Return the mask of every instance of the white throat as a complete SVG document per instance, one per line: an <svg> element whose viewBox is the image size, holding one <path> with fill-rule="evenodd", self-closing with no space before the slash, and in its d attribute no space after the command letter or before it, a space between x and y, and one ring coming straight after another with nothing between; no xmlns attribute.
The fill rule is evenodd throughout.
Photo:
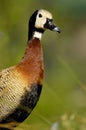
<svg viewBox="0 0 86 130"><path fill-rule="evenodd" d="M37 38L41 40L42 34L43 33L35 31L33 37L33 38Z"/></svg>

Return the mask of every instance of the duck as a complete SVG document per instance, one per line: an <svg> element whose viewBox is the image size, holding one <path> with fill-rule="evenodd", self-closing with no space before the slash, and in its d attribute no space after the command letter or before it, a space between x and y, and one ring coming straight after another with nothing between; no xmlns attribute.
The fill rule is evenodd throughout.
<svg viewBox="0 0 86 130"><path fill-rule="evenodd" d="M44 68L43 51L41 41L42 35L47 29L53 31L60 33L61 31L61 29L57 26L54 23L52 15L49 11L42 9L38 9L40 10L37 10L31 15L28 26L28 39L24 55L20 62L18 64L2 70L0 72L0 130L12 130L25 120L30 114L35 107L38 101L39 100L43 85L44 73Z"/></svg>

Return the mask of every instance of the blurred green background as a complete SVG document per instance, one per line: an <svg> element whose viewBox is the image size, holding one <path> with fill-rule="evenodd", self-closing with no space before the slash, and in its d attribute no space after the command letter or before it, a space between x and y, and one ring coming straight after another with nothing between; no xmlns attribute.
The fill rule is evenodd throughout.
<svg viewBox="0 0 86 130"><path fill-rule="evenodd" d="M45 77L44 81L43 90L39 101L32 113L26 121L19 126L16 130L86 130L86 0L51 0L53 1L47 0L18 0L0 0L0 70L16 64L20 61L24 53L25 48L27 41L28 22L29 18L34 11L41 8L49 10L53 15L55 23L62 29L62 33L58 34L54 32L48 31L43 35L42 42L44 54L45 70Z"/></svg>

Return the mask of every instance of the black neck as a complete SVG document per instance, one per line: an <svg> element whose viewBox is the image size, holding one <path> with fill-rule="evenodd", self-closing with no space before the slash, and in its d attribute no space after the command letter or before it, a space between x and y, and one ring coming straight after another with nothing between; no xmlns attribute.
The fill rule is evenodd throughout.
<svg viewBox="0 0 86 130"><path fill-rule="evenodd" d="M28 41L32 39L35 31L41 33L45 32L43 31L45 30L38 28L40 29L38 29L34 27L32 27L29 25L28 37Z"/></svg>

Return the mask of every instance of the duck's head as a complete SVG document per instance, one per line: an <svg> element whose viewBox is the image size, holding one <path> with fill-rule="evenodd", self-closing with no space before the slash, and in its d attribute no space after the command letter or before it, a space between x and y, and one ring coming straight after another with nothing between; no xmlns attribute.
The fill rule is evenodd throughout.
<svg viewBox="0 0 86 130"><path fill-rule="evenodd" d="M30 18L29 23L29 35L28 33L29 40L32 38L36 37L37 38L41 39L41 36L43 32L47 29L58 32L59 34L61 31L61 29L54 24L52 14L49 12L45 10L41 9L40 10L36 10L32 15Z"/></svg>

